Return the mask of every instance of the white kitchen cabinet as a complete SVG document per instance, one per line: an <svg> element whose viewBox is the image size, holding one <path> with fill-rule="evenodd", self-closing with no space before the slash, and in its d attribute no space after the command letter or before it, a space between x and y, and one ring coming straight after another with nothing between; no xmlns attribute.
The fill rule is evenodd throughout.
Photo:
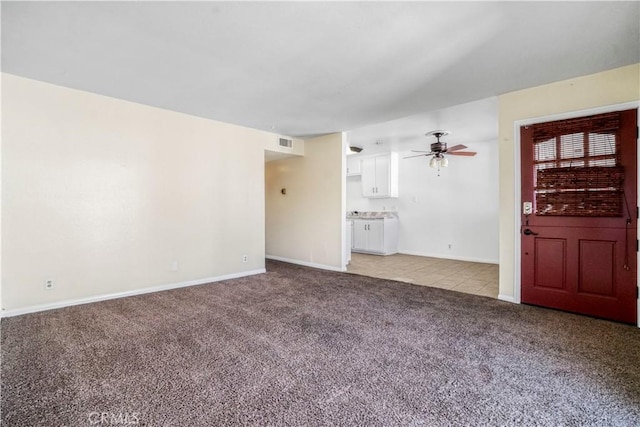
<svg viewBox="0 0 640 427"><path fill-rule="evenodd" d="M353 222L352 250L356 252L373 253L387 255L397 253L398 229L398 222L397 218L381 218L379 219L354 219Z"/></svg>
<svg viewBox="0 0 640 427"><path fill-rule="evenodd" d="M354 220L353 223L352 248L352 250L368 250L368 232L367 225L370 221L358 220Z"/></svg>
<svg viewBox="0 0 640 427"><path fill-rule="evenodd" d="M362 191L363 197L372 198L379 198L398 197L398 160L397 153L387 153L370 157L362 158L361 163L361 169Z"/></svg>
<svg viewBox="0 0 640 427"><path fill-rule="evenodd" d="M358 157L351 156L347 156L347 168L346 175L349 176L356 176L361 175L361 159Z"/></svg>

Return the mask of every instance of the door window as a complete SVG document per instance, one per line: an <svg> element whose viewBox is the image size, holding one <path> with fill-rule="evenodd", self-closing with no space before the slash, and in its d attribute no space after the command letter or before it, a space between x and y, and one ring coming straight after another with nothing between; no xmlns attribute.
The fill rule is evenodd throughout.
<svg viewBox="0 0 640 427"><path fill-rule="evenodd" d="M534 159L533 166L535 193L535 215L611 217L623 215L624 191L623 193L624 168L620 166L618 132L620 125L620 113L616 112L574 119L544 123L533 126Z"/></svg>

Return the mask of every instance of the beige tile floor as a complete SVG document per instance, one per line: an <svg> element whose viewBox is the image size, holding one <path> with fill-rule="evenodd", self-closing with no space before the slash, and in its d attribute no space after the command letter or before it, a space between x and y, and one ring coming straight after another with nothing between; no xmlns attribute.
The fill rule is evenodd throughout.
<svg viewBox="0 0 640 427"><path fill-rule="evenodd" d="M472 294L497 298L498 294L498 265L417 256L400 254L385 256L352 253L352 258L347 267L347 272L374 277L401 281L419 285L442 288Z"/></svg>

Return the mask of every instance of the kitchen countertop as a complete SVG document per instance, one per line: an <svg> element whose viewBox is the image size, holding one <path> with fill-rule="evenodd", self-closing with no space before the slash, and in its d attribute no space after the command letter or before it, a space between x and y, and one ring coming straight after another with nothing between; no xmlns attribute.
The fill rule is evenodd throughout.
<svg viewBox="0 0 640 427"><path fill-rule="evenodd" d="M394 218L398 218L397 212L385 211L370 211L366 212L360 211L351 211L347 212L347 219L375 219Z"/></svg>

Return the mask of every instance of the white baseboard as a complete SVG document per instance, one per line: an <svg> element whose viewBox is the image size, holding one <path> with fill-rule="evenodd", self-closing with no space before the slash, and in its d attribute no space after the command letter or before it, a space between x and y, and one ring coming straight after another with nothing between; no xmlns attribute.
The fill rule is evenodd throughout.
<svg viewBox="0 0 640 427"><path fill-rule="evenodd" d="M266 255L265 258L268 259L290 263L320 269L341 272L345 272L347 268L343 269L337 267L320 264L304 261L271 255Z"/></svg>
<svg viewBox="0 0 640 427"><path fill-rule="evenodd" d="M156 286L133 290L95 296L62 301L38 305L15 309L6 310L0 313L0 317L11 317L31 313L49 310L84 304L114 299L173 289L206 284L226 280L265 273L265 268L213 277L205 278L182 282Z"/></svg>
<svg viewBox="0 0 640 427"><path fill-rule="evenodd" d="M469 257L462 257L450 255L435 254L431 254L422 252L414 251L408 251L402 250L397 253L409 255L428 257L444 259L448 259L462 261L482 263L495 264L499 264L499 260L495 259L488 259Z"/></svg>
<svg viewBox="0 0 640 427"><path fill-rule="evenodd" d="M519 304L520 302L515 299L514 297L500 294L499 293L498 298L499 300L507 302Z"/></svg>

